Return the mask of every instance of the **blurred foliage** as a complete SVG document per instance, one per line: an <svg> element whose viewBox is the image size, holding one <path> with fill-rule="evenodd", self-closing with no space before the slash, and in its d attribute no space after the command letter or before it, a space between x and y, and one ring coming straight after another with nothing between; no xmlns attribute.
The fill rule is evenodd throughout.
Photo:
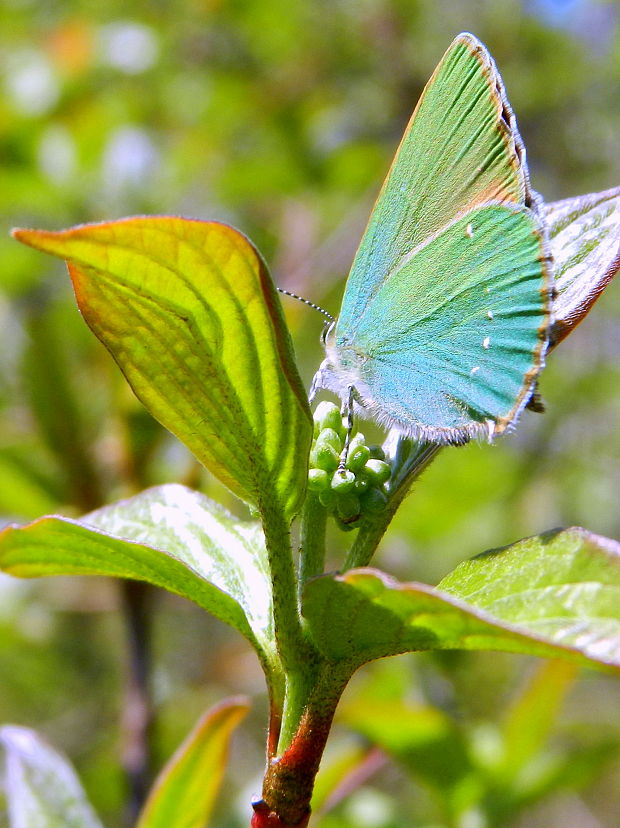
<svg viewBox="0 0 620 828"><path fill-rule="evenodd" d="M0 151L1 167L0 208L0 516L21 521L52 510L75 515L153 484L174 480L197 486L236 509L233 498L197 468L187 454L135 402L111 360L79 319L62 266L7 239L11 225L50 228L138 213L167 213L230 221L260 247L280 284L336 312L346 273L385 171L422 87L456 32L470 29L487 44L501 71L524 137L534 185L549 200L620 184L620 8L610 0L329 0L158 0L152 3L79 0L6 0L0 7ZM435 582L464 557L555 526L577 524L620 539L620 283L613 283L584 324L552 356L541 383L547 414L525 414L517 432L492 447L477 445L443 451L396 518L377 563L400 577ZM45 582L34 586L1 579L0 720L37 727L74 759L94 804L110 826L120 826L124 794L119 765L126 643L114 584L98 580ZM223 804L215 824L227 828L247 824L248 792L259 789L265 709L261 676L245 644L236 635L179 600L161 595L154 606L156 761L167 758L206 707L231 692L259 694L248 727L242 728L233 752L229 789L242 791ZM603 735L614 746L598 774L526 812L521 825L588 824L615 825L620 808L618 682L587 674L572 687L553 736L556 748L598 745ZM469 729L494 728L531 664L513 656L449 655L401 659L400 695L439 709ZM425 791L391 763L316 825L402 828L439 819ZM321 359L319 316L290 301L285 306L306 382ZM342 537L333 530L334 566ZM343 726L334 742L351 739Z"/></svg>

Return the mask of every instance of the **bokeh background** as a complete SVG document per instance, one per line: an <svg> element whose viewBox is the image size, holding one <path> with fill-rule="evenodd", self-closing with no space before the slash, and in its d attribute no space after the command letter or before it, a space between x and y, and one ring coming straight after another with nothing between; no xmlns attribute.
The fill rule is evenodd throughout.
<svg viewBox="0 0 620 828"><path fill-rule="evenodd" d="M533 183L548 201L620 185L620 4L597 0L159 0L148 4L133 0L3 0L0 9L0 517L21 522L49 512L76 515L151 485L175 480L199 487L235 510L239 506L145 413L127 390L114 364L79 318L62 265L8 239L14 225L53 228L141 213L169 213L230 222L251 237L269 262L277 283L337 312L345 277L378 188L422 87L455 34L470 29L487 44L501 71L527 147ZM492 447L477 445L443 451L399 513L375 563L400 577L434 583L464 557L550 528L575 524L620 539L620 282L612 284L582 326L553 354L540 386L548 410L543 416L526 412L517 431ZM126 787L119 757L126 751L127 638L118 586L111 581L62 579L28 583L0 579L0 721L34 726L73 759L95 806L110 828L123 825ZM248 796L260 789L266 706L261 676L251 652L238 636L180 599L159 593L151 598L155 765L162 764L206 706L232 693L250 693L254 710L237 735L225 794L214 825L231 828L247 824ZM555 756L576 747L595 756L580 776L558 783L548 797L504 818L520 826L617 826L620 822L620 686L615 679L584 671L569 690L547 748ZM538 662L492 654L400 658L364 669L355 680L342 709L361 691L378 703L389 697L442 710L468 734L493 734ZM387 761L350 797L317 821L317 826L380 828L444 825L435 800L416 773ZM299 304L284 300L305 382L309 383L321 357L321 317ZM364 740L343 722L336 729L325 767ZM349 537L334 531L330 540L334 568Z"/></svg>

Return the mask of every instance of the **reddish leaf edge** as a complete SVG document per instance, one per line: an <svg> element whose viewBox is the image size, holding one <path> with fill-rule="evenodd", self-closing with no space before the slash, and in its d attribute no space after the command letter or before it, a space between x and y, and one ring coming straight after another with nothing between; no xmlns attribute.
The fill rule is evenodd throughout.
<svg viewBox="0 0 620 828"><path fill-rule="evenodd" d="M553 642L514 623L504 621L491 613L448 592L421 582L412 581L402 582L382 571L372 567L360 567L341 574L318 576L317 580L328 577L343 583L352 583L357 575L370 575L378 579L386 589L401 592L412 590L443 602L467 613L478 620L488 623L504 631L510 636L532 642L537 649L533 649L529 653L519 648L512 648L503 646L479 648L471 648L479 650L509 652L547 658L565 658L593 668L614 674L620 674L620 663L608 659L591 656L574 646ZM521 539L517 543L540 537L551 537L558 533L574 532L596 542L604 549L620 557L620 543L577 526L547 531L547 532ZM498 554L516 544L509 544L504 547L495 548L482 553L478 557L483 557L491 553ZM411 651L405 648L388 654L398 655ZM448 649L467 649L465 648L444 648Z"/></svg>
<svg viewBox="0 0 620 828"><path fill-rule="evenodd" d="M207 710L201 717L162 768L149 792L148 798L143 809L143 815L145 814L151 801L156 798L157 794L166 784L169 772L183 759L186 753L201 737L205 731L220 726L232 717L234 722L230 723L231 731L235 729L245 717L251 708L251 701L249 697L241 695L224 698Z"/></svg>

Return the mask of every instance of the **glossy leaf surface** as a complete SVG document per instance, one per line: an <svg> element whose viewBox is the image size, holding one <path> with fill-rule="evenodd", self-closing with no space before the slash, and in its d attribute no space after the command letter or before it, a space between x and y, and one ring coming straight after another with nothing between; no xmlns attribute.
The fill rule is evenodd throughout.
<svg viewBox="0 0 620 828"><path fill-rule="evenodd" d="M261 653L263 660L272 661L273 654L270 588L267 576L262 533L258 523L242 523L205 496L176 484L149 489L133 498L100 509L77 521L55 516L44 517L24 527L9 527L0 533L0 569L19 578L58 575L106 575L148 582L189 599L245 635Z"/></svg>
<svg viewBox="0 0 620 828"><path fill-rule="evenodd" d="M297 510L305 488L304 460L309 450L312 428L306 397L294 362L292 348L275 288L261 256L244 236L227 225L172 217L137 217L114 222L81 226L58 233L29 230L14 231L18 240L67 260L78 303L89 326L111 352L138 397L155 417L184 443L197 458L240 497L264 511L276 507L290 516Z"/></svg>
<svg viewBox="0 0 620 828"><path fill-rule="evenodd" d="M341 576L324 576L308 583L303 611L317 646L330 660L348 662L354 667L369 660L408 651L438 649L501 650L550 657L567 657L620 668L620 544L579 529L568 529L524 540L504 549L491 551L462 564L435 589L420 583L399 583L380 571L369 569L352 570Z"/></svg>
<svg viewBox="0 0 620 828"><path fill-rule="evenodd" d="M0 746L4 755L4 788L11 828L104 828L89 803L78 778L70 763L32 730L11 725L0 728Z"/></svg>
<svg viewBox="0 0 620 828"><path fill-rule="evenodd" d="M246 699L234 698L222 702L207 712L202 718L160 773L153 787L136 825L139 828L206 828L220 792L228 757L230 739L233 731L247 712L249 706Z"/></svg>

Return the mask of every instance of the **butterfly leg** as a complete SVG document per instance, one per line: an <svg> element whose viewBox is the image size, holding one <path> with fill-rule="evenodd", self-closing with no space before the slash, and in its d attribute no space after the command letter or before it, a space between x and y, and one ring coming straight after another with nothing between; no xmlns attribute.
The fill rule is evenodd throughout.
<svg viewBox="0 0 620 828"><path fill-rule="evenodd" d="M344 445L340 457L338 468L338 472L343 473L346 467L353 427L353 414L354 392L354 386L350 385L348 388L348 395L347 400L343 402L342 410L342 414L347 417L346 431Z"/></svg>
<svg viewBox="0 0 620 828"><path fill-rule="evenodd" d="M313 378L308 397L309 403L311 406L319 390L326 387L324 381L324 377L325 377L327 360L323 360Z"/></svg>

